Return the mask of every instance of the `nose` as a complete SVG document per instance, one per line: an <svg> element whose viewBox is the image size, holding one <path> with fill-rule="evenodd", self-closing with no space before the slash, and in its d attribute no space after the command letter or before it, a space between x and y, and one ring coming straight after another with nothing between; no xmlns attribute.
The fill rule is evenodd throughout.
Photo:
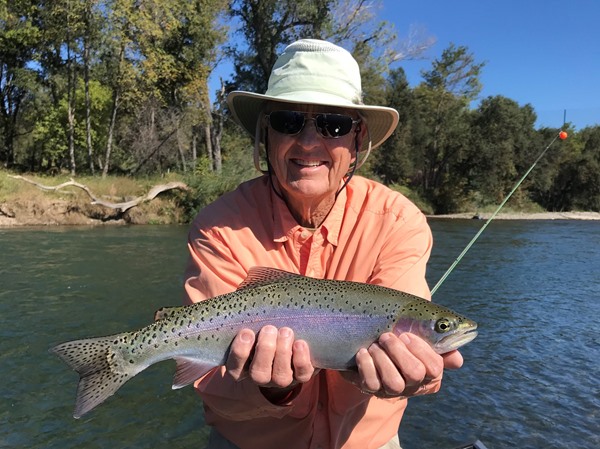
<svg viewBox="0 0 600 449"><path fill-rule="evenodd" d="M305 143L316 142L320 141L321 136L317 130L316 123L316 119L312 117L305 117L305 123L303 128L297 136L297 141Z"/></svg>

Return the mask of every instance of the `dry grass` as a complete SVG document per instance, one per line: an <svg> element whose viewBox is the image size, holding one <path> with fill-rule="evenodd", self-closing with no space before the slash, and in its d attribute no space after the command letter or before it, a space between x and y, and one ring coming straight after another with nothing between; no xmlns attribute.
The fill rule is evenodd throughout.
<svg viewBox="0 0 600 449"><path fill-rule="evenodd" d="M17 225L28 224L32 225L89 224L113 222L122 222L136 224L161 224L178 223L185 220L185 213L180 210L172 194L163 194L153 200L131 209L124 214L120 214L115 210L92 204L86 192L74 186L68 186L56 191L45 191L21 179L14 179L12 173L0 169L0 225ZM134 178L111 176L105 178L88 176L74 177L75 181L86 186L97 197L114 203L125 202L146 194L155 185L182 180L179 175L170 175L166 177L154 177ZM23 176L29 180L48 187L54 187L70 180L69 176L65 175L52 177L29 174Z"/></svg>

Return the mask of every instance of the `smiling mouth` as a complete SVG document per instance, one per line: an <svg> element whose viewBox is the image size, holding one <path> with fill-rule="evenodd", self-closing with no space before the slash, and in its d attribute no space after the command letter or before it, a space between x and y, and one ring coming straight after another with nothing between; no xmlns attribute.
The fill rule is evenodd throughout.
<svg viewBox="0 0 600 449"><path fill-rule="evenodd" d="M323 165L325 165L325 162L321 161L311 161L299 159L291 159L292 162L297 165L303 167L317 167Z"/></svg>

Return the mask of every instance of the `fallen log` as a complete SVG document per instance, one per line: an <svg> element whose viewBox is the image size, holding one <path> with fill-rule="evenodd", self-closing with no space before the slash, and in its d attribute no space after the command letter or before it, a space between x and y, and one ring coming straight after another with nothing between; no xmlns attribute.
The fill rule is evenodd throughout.
<svg viewBox="0 0 600 449"><path fill-rule="evenodd" d="M68 181L55 186L50 186L44 185L19 175L8 175L12 178L22 180L33 185L42 190L47 191L57 191L66 187L73 186L85 191L92 201L91 204L103 206L120 211L122 213L142 203L151 201L161 193L170 190L177 189L186 191L190 189L185 183L175 181L170 183L153 186L146 194L129 201L116 203L110 202L97 197L86 185L76 182L72 178Z"/></svg>

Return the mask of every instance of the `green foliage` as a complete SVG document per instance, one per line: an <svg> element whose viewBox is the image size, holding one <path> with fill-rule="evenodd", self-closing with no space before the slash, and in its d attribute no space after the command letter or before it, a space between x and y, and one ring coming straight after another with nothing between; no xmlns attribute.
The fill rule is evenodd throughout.
<svg viewBox="0 0 600 449"><path fill-rule="evenodd" d="M205 155L198 159L193 172L185 177L190 190L179 196L179 205L184 209L187 219L191 220L199 210L225 193L235 189L240 183L256 177L260 175L254 167L252 157L252 143L246 135L240 134L237 127L226 127L223 137L223 147L228 150L223 156L223 165L222 170L219 174L212 169L211 162Z"/></svg>
<svg viewBox="0 0 600 449"><path fill-rule="evenodd" d="M397 110L400 116L398 126L393 134L374 155L376 162L374 162L375 170L388 185L399 183L406 185L412 185L412 179L415 173L416 160L411 157L411 137L415 113L415 102L413 93L409 86L404 70L400 68L391 72L387 85L385 104Z"/></svg>
<svg viewBox="0 0 600 449"><path fill-rule="evenodd" d="M422 83L411 88L402 69L389 69L398 56L395 31L389 23L378 20L375 11L382 1L340 0L283 1L213 0L148 0L135 5L129 0L39 0L0 1L0 164L22 170L52 174L74 169L88 170L88 137L94 164L106 173L161 175L181 171L195 190L180 197L190 217L201 207L256 173L252 164L252 144L227 115L224 103L210 104L207 80L217 61L225 55L234 58L234 75L224 82L226 87L264 92L272 65L283 47L299 37L327 38L348 48L360 63L365 103L392 106L400 112L400 124L389 140L373 154L359 172L401 190L428 212L438 213L491 208L499 203L557 133L558 129L535 129L536 111L501 95L475 102L481 90L480 75L484 67L466 47L452 44L422 74ZM569 127L569 140L556 142L508 204L513 208L532 207L532 201L550 210L600 210L600 125L577 131ZM235 39L228 39L225 14L240 26ZM86 124L86 83L88 79L91 122L89 133ZM218 159L222 156L223 170L218 174Z"/></svg>
<svg viewBox="0 0 600 449"><path fill-rule="evenodd" d="M600 126L586 128L577 134L571 133L571 137L560 145L560 149L549 155L550 162L544 165L531 188L532 197L548 210L555 211L583 210L590 211L600 211ZM546 135L552 130L542 130Z"/></svg>
<svg viewBox="0 0 600 449"><path fill-rule="evenodd" d="M533 161L529 156L528 148L534 140L534 125L536 117L530 105L522 107L512 100L501 96L485 98L472 115L469 171L472 175L469 178L471 189L480 193L484 200L497 204L507 195L517 179L524 173L521 169L530 165Z"/></svg>
<svg viewBox="0 0 600 449"><path fill-rule="evenodd" d="M400 193L407 197L410 200L424 213L429 215L434 213L434 211L430 204L422 197L419 194L416 190L412 190L405 186L397 184L390 184L389 186L391 189Z"/></svg>

